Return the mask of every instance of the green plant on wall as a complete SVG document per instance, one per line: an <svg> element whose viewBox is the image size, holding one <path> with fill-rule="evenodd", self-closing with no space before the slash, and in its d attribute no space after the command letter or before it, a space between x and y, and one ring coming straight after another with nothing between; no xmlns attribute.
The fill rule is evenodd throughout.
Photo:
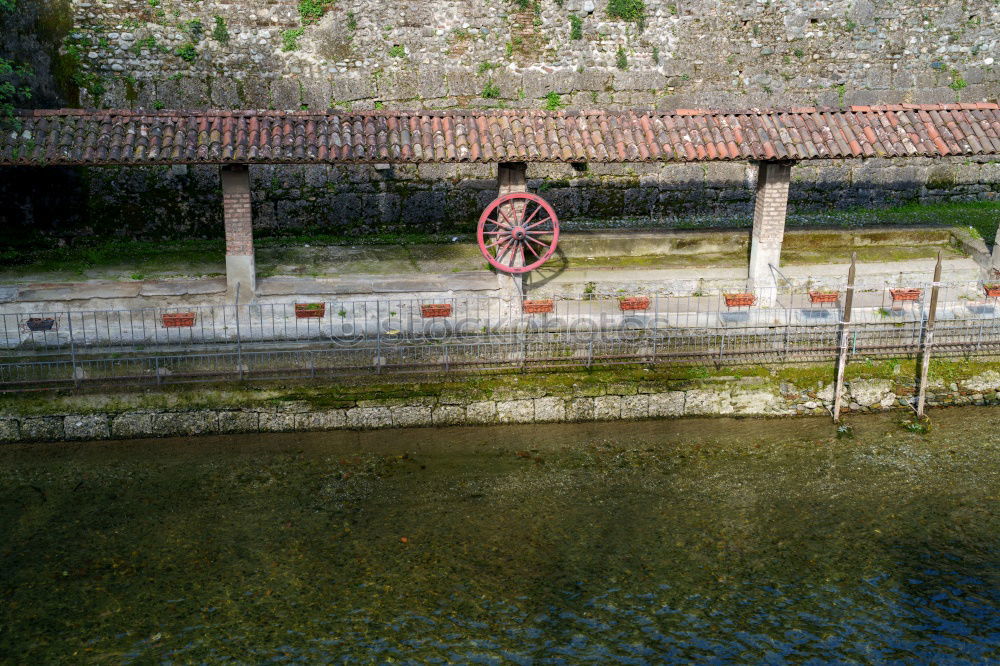
<svg viewBox="0 0 1000 666"><path fill-rule="evenodd" d="M556 111L566 106L561 100L560 95L554 91L550 91L545 98L545 109L552 111Z"/></svg>
<svg viewBox="0 0 1000 666"><path fill-rule="evenodd" d="M188 42L178 47L174 53L183 60L187 62L191 62L195 60L197 56L197 49L192 43Z"/></svg>
<svg viewBox="0 0 1000 666"><path fill-rule="evenodd" d="M297 28L283 31L282 36L282 51L295 51L298 47L298 39L304 34L304 28Z"/></svg>
<svg viewBox="0 0 1000 666"><path fill-rule="evenodd" d="M396 44L391 47L388 51L388 55L391 57L400 58L406 57L406 51L403 45Z"/></svg>
<svg viewBox="0 0 1000 666"><path fill-rule="evenodd" d="M482 92L482 97L486 99L496 99L500 97L500 89L498 85L494 83L492 79L486 83Z"/></svg>
<svg viewBox="0 0 1000 666"><path fill-rule="evenodd" d="M34 71L27 65L16 63L8 59L0 58L0 123L6 124L15 122L14 111L18 102L26 101L31 98L31 91L27 81Z"/></svg>
<svg viewBox="0 0 1000 666"><path fill-rule="evenodd" d="M607 14L609 18L632 22L638 25L640 29L644 27L646 7L644 0L609 0L607 10Z"/></svg>
<svg viewBox="0 0 1000 666"><path fill-rule="evenodd" d="M616 66L620 69L625 71L628 67L628 61L627 54L623 46L619 46L616 53Z"/></svg>
<svg viewBox="0 0 1000 666"><path fill-rule="evenodd" d="M333 0L300 0L298 4L299 12L303 24L306 25L319 21L333 3Z"/></svg>
<svg viewBox="0 0 1000 666"><path fill-rule="evenodd" d="M214 27L212 33L214 39L221 44L228 44L230 37L225 20L222 16L216 15L214 18Z"/></svg>
<svg viewBox="0 0 1000 666"><path fill-rule="evenodd" d="M583 33L582 29L583 23L583 19L579 16L575 14L570 14L569 18L570 26L570 40L579 40L583 38Z"/></svg>

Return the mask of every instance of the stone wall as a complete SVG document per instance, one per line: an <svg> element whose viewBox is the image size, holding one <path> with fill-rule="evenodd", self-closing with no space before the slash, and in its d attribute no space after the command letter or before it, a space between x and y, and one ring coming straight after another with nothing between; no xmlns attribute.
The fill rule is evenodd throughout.
<svg viewBox="0 0 1000 666"><path fill-rule="evenodd" d="M0 442L116 439L242 433L447 426L629 420L691 416L736 416L759 417L830 415L834 386L822 382L806 389L787 382L772 383L761 377L716 377L679 390L664 390L662 386L633 381L560 390L503 388L484 395L475 390L412 398L341 400L336 408L316 408L305 402L271 400L270 407L252 406L242 408L114 410L97 408L85 413L16 414L6 409L0 416ZM911 406L915 401L913 383L901 376L897 379L856 379L847 383L843 414L901 409L912 415ZM928 407L1000 404L1000 372L991 370L951 383L936 381L927 397Z"/></svg>
<svg viewBox="0 0 1000 666"><path fill-rule="evenodd" d="M38 73L39 105L57 105L49 91L62 89L60 103L133 108L189 107L323 109L506 107L556 108L691 107L735 108L914 101L995 100L1000 92L1000 6L991 0L933 3L920 0L826 0L808 3L695 0L648 2L641 16L613 16L608 0L220 0L39 0L45 17L34 19L41 53L55 52L56 65ZM262 229L321 227L329 231L466 229L495 191L495 173L487 167L425 165L420 167L254 167L254 213ZM66 206L37 211L5 187L0 194L0 224L94 231L104 227L144 237L221 234L217 169L180 167L160 169L87 169L75 178L82 183ZM583 174L567 166L531 166L529 187L546 193L563 217L692 216L751 217L753 177L742 164L592 166ZM875 160L809 163L793 169L792 206L813 208L998 198L997 160ZM17 49L6 51L27 54L31 37L22 25Z"/></svg>

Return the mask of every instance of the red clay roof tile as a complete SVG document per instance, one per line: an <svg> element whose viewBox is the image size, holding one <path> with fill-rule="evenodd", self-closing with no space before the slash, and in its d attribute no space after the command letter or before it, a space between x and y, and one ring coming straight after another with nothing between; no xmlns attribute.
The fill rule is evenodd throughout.
<svg viewBox="0 0 1000 666"><path fill-rule="evenodd" d="M187 163L373 163L540 161L545 162L630 162L846 158L880 156L997 155L1000 151L1000 105L980 102L956 104L853 105L849 110L807 107L778 110L727 111L683 109L673 112L632 111L617 113L598 111L549 112L532 110L321 113L306 111L146 111L61 109L20 112L20 128L0 131L0 164L53 165L141 165Z"/></svg>

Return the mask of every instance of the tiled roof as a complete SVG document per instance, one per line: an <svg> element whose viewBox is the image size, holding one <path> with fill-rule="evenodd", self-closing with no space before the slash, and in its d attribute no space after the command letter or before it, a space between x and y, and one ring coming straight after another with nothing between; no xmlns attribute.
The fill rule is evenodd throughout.
<svg viewBox="0 0 1000 666"><path fill-rule="evenodd" d="M40 110L23 112L19 129L4 127L0 134L0 164L64 165L81 164L143 165L191 163L376 163L536 161L541 162L627 162L737 160L802 160L827 158L1000 155L1000 109L996 103L853 106L846 109L796 108L785 110L718 111L683 109L672 112L550 112L527 110L411 112L206 111Z"/></svg>

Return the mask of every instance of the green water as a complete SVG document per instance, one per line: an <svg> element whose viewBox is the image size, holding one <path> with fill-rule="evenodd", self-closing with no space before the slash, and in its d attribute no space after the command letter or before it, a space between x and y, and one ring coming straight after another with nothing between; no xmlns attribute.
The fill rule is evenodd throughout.
<svg viewBox="0 0 1000 666"><path fill-rule="evenodd" d="M935 411L929 435L902 431L898 414L855 418L853 439L837 439L828 420L711 420L303 434L0 447L0 659L9 663L327 663L489 663L840 662L979 663L1000 660L1000 408Z"/></svg>

